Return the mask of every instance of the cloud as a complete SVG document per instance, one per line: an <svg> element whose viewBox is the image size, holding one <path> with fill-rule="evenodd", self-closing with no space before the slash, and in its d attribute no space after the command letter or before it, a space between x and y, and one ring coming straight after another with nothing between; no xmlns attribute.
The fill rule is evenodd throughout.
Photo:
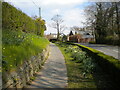
<svg viewBox="0 0 120 90"><path fill-rule="evenodd" d="M83 8L80 7L84 7L84 1L86 0L39 0L39 3L38 0L32 0L34 1L30 0L4 0L8 2L9 2L16 7L19 8L28 15L31 16L35 16L35 15L39 16L39 12L38 7L41 7L42 18L46 20L47 29L46 33L56 33L56 30L50 27L49 24L51 24L52 20L51 22L51 19L54 15L59 14L61 15L64 21L64 24L69 27L76 26L82 26L82 23L81 22L85 20L85 16L82 14L84 13ZM68 31L70 30L66 31L66 33L70 32Z"/></svg>
<svg viewBox="0 0 120 90"><path fill-rule="evenodd" d="M76 25L81 26L83 25L81 25L82 23L81 22L85 20L84 11L83 9L75 8L76 9L71 9L65 12L63 19L66 21L64 22L67 22L69 27L74 26L78 26Z"/></svg>
<svg viewBox="0 0 120 90"><path fill-rule="evenodd" d="M51 5L55 4L60 5L64 5L77 4L83 2L85 0L45 0L41 3L44 5Z"/></svg>

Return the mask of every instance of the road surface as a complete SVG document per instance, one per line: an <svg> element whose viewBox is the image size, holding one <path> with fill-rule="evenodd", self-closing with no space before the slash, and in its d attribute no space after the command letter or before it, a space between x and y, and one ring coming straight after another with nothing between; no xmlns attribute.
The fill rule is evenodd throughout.
<svg viewBox="0 0 120 90"><path fill-rule="evenodd" d="M81 43L77 43L83 45L84 45L88 47L90 47L97 50L102 52L107 55L109 55L115 57L115 58L120 60L120 47L116 46L107 45L99 44L95 44Z"/></svg>

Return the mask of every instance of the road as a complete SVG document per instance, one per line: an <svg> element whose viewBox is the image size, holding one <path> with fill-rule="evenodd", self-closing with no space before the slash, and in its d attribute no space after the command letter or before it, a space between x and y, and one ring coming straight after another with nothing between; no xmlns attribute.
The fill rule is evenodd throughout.
<svg viewBox="0 0 120 90"><path fill-rule="evenodd" d="M84 45L88 47L90 47L97 50L102 52L107 55L109 55L115 57L115 58L120 60L120 47L116 46L107 45L99 44L95 44L81 43L77 43L83 45Z"/></svg>

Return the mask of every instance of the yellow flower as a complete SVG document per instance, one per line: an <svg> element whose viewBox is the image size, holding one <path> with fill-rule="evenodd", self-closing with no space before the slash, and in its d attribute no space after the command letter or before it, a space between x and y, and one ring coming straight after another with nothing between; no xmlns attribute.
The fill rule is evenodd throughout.
<svg viewBox="0 0 120 90"><path fill-rule="evenodd" d="M17 36L20 37L20 35Z"/></svg>
<svg viewBox="0 0 120 90"><path fill-rule="evenodd" d="M72 47L75 48L77 48L77 46Z"/></svg>
<svg viewBox="0 0 120 90"><path fill-rule="evenodd" d="M73 52L78 52L76 50Z"/></svg>
<svg viewBox="0 0 120 90"><path fill-rule="evenodd" d="M12 65L9 66L12 67Z"/></svg>

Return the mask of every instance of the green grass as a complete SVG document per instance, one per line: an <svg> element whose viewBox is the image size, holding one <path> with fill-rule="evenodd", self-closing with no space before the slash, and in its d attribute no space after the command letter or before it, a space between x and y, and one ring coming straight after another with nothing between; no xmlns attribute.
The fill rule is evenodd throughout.
<svg viewBox="0 0 120 90"><path fill-rule="evenodd" d="M58 44L57 45L60 49L65 58L67 68L68 82L68 87L66 88L96 88L95 82L93 78L92 74L88 73L88 74L85 75L87 76L84 76L82 66L83 66L82 63L78 63L74 60L73 59L72 57L71 59L71 53L66 53L65 50L67 47L65 44L62 46Z"/></svg>
<svg viewBox="0 0 120 90"><path fill-rule="evenodd" d="M3 64L3 70L8 70L8 71L12 69L17 69L15 68L22 64L24 60L29 60L31 56L36 56L39 52L40 54L45 47L46 49L46 47L49 43L49 42L46 38L40 37L34 34L28 34L26 33L13 31L3 30L3 35L2 39L3 41L2 48Z"/></svg>
<svg viewBox="0 0 120 90"><path fill-rule="evenodd" d="M119 87L118 83L116 83L113 79L110 74L104 71L103 68L102 68L97 64L95 59L92 60L92 63L94 63L94 69L92 69L92 71L87 73L84 75L85 70L84 69L86 68L87 64L88 63L88 67L89 67L89 65L88 61L86 60L82 60L85 62L87 62L86 65L82 65L85 63L81 62L77 62L79 61L74 59L70 56L72 56L72 52L67 52L66 54L66 49L69 48L70 45L63 43L57 43L56 45L59 47L61 51L65 58L67 69L68 83L68 87L66 88L85 88L90 89L88 88L98 89L103 90L101 89L108 88L113 88L117 87L115 88ZM76 47L76 45L73 45L73 47ZM88 55L87 57L89 57ZM91 60L90 58L89 60ZM90 68L87 68L88 69Z"/></svg>

